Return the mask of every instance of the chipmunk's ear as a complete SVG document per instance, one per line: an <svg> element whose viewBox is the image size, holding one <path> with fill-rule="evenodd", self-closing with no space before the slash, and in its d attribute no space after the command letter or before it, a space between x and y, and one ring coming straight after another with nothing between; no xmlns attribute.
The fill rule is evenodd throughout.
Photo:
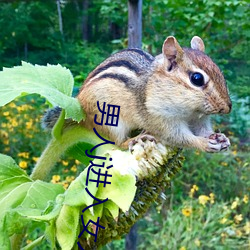
<svg viewBox="0 0 250 250"><path fill-rule="evenodd" d="M194 36L191 41L191 48L194 49L199 50L203 52L205 51L205 46L203 41L200 37L196 36Z"/></svg>
<svg viewBox="0 0 250 250"><path fill-rule="evenodd" d="M176 39L175 37L171 36L169 36L164 42L162 49L162 52L165 57L171 62L173 61L177 61L181 60L184 52L183 51Z"/></svg>

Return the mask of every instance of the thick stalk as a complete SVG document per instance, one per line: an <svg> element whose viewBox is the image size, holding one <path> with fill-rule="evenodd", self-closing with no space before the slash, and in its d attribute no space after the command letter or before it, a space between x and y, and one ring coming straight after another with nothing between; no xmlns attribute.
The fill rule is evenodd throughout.
<svg viewBox="0 0 250 250"><path fill-rule="evenodd" d="M76 126L65 129L62 134L60 138L52 138L51 140L42 154L32 172L31 177L34 180L40 179L41 180L45 180L49 175L49 174L63 153L69 148L75 144L79 142L85 142L94 145L96 145L103 142L94 132L83 127L77 124ZM99 151L104 149L99 147L101 148L97 148L97 156ZM106 150L108 145L105 145ZM114 145L111 146L114 147Z"/></svg>

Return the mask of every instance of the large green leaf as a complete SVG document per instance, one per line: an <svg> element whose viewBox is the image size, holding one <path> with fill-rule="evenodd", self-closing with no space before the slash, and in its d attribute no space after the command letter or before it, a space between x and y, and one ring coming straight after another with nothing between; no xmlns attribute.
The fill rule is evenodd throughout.
<svg viewBox="0 0 250 250"><path fill-rule="evenodd" d="M67 250L71 250L74 245L76 240L77 234L79 231L79 212L80 212L78 207L74 207L66 205L64 205L61 210L60 214L56 221L56 236L59 243L62 249Z"/></svg>
<svg viewBox="0 0 250 250"><path fill-rule="evenodd" d="M73 89L74 80L70 71L64 67L60 65L49 65L45 66L33 65L22 61L22 66L17 66L13 68L4 68L2 72L0 72L0 107L8 103L13 100L17 97L23 95L36 93L44 97L54 106L59 106L65 110L66 114L66 118L71 118L74 120L79 121L83 119L84 115L80 104L76 98L71 97Z"/></svg>
<svg viewBox="0 0 250 250"><path fill-rule="evenodd" d="M28 209L30 208L39 210L42 212L47 206L47 202L51 200L55 200L58 194L62 193L64 192L64 188L60 185L51 183L48 183L38 180L34 182L33 182L28 191L26 196L20 205L23 208Z"/></svg>
<svg viewBox="0 0 250 250"><path fill-rule="evenodd" d="M45 221L55 220L59 213L64 199L60 199L59 195L65 192L61 185L43 182L39 180L35 181L31 180L24 171L20 169L11 157L0 154L0 202L1 206L0 215L0 249L10 249L9 237L15 233L21 233L24 227L28 225L33 220L41 221L42 224Z"/></svg>
<svg viewBox="0 0 250 250"><path fill-rule="evenodd" d="M23 218L40 221L49 221L55 219L59 213L61 208L60 204L56 204L53 210L47 215L42 216L50 204L51 201L55 200L57 195L64 192L62 186L50 183L46 183L38 180L38 181L26 183L20 185L13 190L0 201L3 205L0 214L0 222L4 222L2 224L3 229L8 231L8 234L11 235L16 232L22 228L26 221L23 220Z"/></svg>

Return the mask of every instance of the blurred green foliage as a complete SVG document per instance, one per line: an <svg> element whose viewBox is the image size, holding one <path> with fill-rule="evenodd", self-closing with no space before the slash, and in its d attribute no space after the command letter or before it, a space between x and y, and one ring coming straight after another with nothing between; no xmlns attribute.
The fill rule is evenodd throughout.
<svg viewBox="0 0 250 250"><path fill-rule="evenodd" d="M161 205L153 207L139 224L139 249L247 249L246 243L250 233L249 216L249 203L246 198L250 190L249 176L250 160L249 156L250 104L250 75L249 71L250 57L250 6L249 1L226 0L222 1L212 0L191 1L183 0L178 1L168 0L143 0L143 48L154 55L160 53L163 40L170 35L175 35L182 46L188 46L192 36L197 35L203 38L207 52L215 61L225 74L233 101L233 109L230 115L215 117L215 127L229 135L232 145L231 151L220 154L206 154L194 151L186 151L186 160L181 174L174 180L172 188L166 192L167 201ZM71 70L79 87L88 73L111 53L127 47L127 1L97 0L89 0L89 5L84 9L82 0L62 1L61 6L63 26L63 34L59 28L59 17L55 1L0 1L0 67L7 67L20 64L21 60L43 65L60 63ZM39 119L46 107L35 95L26 106L23 99L0 110L1 114L0 133L0 152L12 155L22 168L30 172L30 168L36 161L46 143L47 136L40 130ZM65 159L58 164L57 172L53 173L51 182L62 183L66 188L83 167L77 162ZM125 240L109 244L105 249L123 249ZM202 194L210 198L205 206L199 203L199 198ZM200 188L191 198L190 195L194 184ZM210 193L215 194L215 204L211 203ZM187 216L189 207L193 216ZM235 217L241 214L243 218ZM161 248L166 245L170 248Z"/></svg>
<svg viewBox="0 0 250 250"><path fill-rule="evenodd" d="M59 15L57 9L56 1L2 1L0 8L0 67L17 65L22 60L37 64L58 63L68 66L75 76L79 84L94 67L115 50L127 47L127 2L123 0L116 1L106 0L94 0L90 1L76 0L74 1L61 1L61 15L63 26L63 34L59 29ZM178 1L168 0L143 0L143 48L154 54L160 53L163 41L169 35L176 36L181 45L188 46L192 36L198 35L204 39L207 53L217 62L224 72L232 94L245 97L250 93L249 57L250 49L250 24L248 20L250 12L250 6L248 1L238 1L234 0L226 1L207 0L197 1L182 0ZM83 8L83 2L88 2L87 7Z"/></svg>

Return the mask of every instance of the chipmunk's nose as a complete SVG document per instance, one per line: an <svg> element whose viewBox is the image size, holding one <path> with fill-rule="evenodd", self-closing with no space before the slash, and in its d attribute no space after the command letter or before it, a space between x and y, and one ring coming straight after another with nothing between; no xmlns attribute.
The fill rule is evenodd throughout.
<svg viewBox="0 0 250 250"><path fill-rule="evenodd" d="M230 112L232 108L232 103L230 100L224 107L219 110L219 113L226 114L230 113Z"/></svg>

